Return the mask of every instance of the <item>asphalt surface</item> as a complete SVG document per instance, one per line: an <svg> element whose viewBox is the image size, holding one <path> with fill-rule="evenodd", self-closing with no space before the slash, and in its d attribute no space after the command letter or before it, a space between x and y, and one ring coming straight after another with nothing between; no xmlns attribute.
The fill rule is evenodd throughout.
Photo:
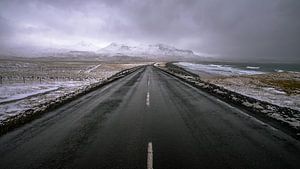
<svg viewBox="0 0 300 169"><path fill-rule="evenodd" d="M218 168L222 169L231 168L243 169L252 168L266 168L279 169L300 168L300 142L268 125L221 101L151 66L133 73L102 88L86 95L55 110L32 122L5 135L0 137L0 169L29 168L99 168L110 169L117 168L124 169L128 168L135 169L151 168L151 157L154 169L179 168L183 169Z"/></svg>

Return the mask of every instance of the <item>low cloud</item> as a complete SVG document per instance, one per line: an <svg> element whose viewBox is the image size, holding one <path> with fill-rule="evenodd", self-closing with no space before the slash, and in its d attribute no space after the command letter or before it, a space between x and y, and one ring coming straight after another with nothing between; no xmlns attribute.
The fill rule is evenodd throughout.
<svg viewBox="0 0 300 169"><path fill-rule="evenodd" d="M299 61L300 45L300 0L227 0L189 0L185 1L177 0L148 0L144 1L134 0L105 0L101 1L91 0L84 1L76 0L29 0L25 1L19 0L1 0L0 5L0 45L5 46L10 46L26 44L49 46L56 46L76 43L83 40L94 43L99 46L103 46L113 41L127 43L167 43L182 48L191 49L197 52L216 54L225 58L244 59L284 61Z"/></svg>

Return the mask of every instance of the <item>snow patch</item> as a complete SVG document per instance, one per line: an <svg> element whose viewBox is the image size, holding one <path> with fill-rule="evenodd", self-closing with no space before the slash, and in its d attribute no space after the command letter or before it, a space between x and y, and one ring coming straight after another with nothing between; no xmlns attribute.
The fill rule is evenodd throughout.
<svg viewBox="0 0 300 169"><path fill-rule="evenodd" d="M14 84L10 85L4 85L0 86L0 94L1 92L0 99L0 104L3 103L21 99L35 95L44 93L56 90L60 87L59 86L54 84L21 84L23 85L17 84Z"/></svg>
<svg viewBox="0 0 300 169"><path fill-rule="evenodd" d="M100 64L98 65L97 65L85 71L85 73L89 73L95 70L102 65Z"/></svg>

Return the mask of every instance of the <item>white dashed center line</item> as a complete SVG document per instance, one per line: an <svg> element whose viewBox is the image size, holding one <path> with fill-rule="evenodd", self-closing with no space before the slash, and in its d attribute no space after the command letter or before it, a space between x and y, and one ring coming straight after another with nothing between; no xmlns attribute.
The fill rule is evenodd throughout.
<svg viewBox="0 0 300 169"><path fill-rule="evenodd" d="M147 169L153 169L153 153L152 142L149 142L148 145L147 162Z"/></svg>
<svg viewBox="0 0 300 169"><path fill-rule="evenodd" d="M148 76L147 83L147 89L146 102L146 106L148 106L149 108L150 104L150 96L149 87L150 83L150 79Z"/></svg>
<svg viewBox="0 0 300 169"><path fill-rule="evenodd" d="M146 105L149 106L150 106L150 94L148 90L146 98Z"/></svg>

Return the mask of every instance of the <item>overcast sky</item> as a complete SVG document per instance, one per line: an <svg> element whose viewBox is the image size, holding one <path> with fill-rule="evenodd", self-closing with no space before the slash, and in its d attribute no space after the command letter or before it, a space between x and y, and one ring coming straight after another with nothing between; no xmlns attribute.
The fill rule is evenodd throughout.
<svg viewBox="0 0 300 169"><path fill-rule="evenodd" d="M300 0L160 0L66 0L0 0L0 43L2 47L27 44L52 47L62 45L70 45L82 41L93 43L99 47L103 47L111 42L132 43L165 43L180 48L191 49L197 52L214 54L230 58L252 58L266 60L300 61Z"/></svg>

